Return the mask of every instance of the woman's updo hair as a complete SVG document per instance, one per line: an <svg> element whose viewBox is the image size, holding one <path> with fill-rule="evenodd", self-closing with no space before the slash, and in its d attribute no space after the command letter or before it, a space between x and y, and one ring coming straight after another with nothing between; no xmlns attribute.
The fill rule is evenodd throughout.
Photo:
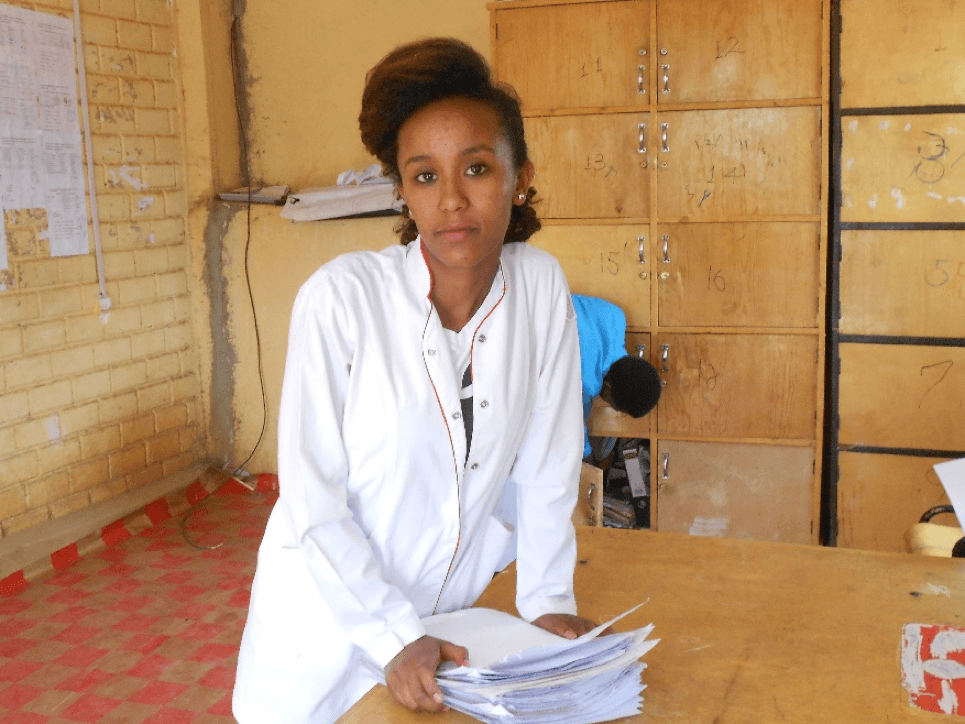
<svg viewBox="0 0 965 724"><path fill-rule="evenodd" d="M450 98L466 98L480 101L495 110L511 147L514 170L519 171L528 159L528 155L519 98L511 86L494 82L488 62L468 44L453 38L430 38L398 46L367 73L359 121L362 141L368 151L382 163L384 173L398 183L402 182L398 163L398 135L403 124L420 109L434 102ZM504 243L524 241L542 227L533 207L536 190L530 186L523 205L513 205ZM403 207L403 220L395 227L405 245L419 235L415 222L409 217L407 207Z"/></svg>

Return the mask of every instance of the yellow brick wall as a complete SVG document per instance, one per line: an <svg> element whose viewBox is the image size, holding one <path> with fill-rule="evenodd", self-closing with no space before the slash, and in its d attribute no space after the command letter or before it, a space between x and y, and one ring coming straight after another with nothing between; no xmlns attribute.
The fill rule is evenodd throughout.
<svg viewBox="0 0 965 724"><path fill-rule="evenodd" d="M204 457L204 426L201 421L201 394L188 279L193 278L186 231L185 174L175 12L171 0L81 0L90 118L107 287L114 308L102 315L98 302L98 283L92 237L90 255L52 259L45 236L46 214L43 208L5 212L9 268L0 272L0 532L5 536L116 496L188 466ZM72 17L71 0L46 0L17 6Z"/></svg>

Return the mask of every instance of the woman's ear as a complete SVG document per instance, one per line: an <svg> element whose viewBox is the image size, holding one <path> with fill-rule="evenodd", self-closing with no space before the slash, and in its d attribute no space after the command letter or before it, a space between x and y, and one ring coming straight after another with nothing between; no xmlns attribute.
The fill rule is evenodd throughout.
<svg viewBox="0 0 965 724"><path fill-rule="evenodd" d="M535 166L531 161L527 160L517 174L515 188L514 203L520 205L525 202L526 196L535 175ZM519 198L522 194L522 199Z"/></svg>

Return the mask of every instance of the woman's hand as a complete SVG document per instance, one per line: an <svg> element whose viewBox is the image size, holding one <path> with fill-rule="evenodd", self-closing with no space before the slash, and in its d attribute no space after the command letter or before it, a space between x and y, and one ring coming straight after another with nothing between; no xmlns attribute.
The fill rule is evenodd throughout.
<svg viewBox="0 0 965 724"><path fill-rule="evenodd" d="M435 680L436 669L442 661L452 661L460 666L468 665L468 652L466 648L429 636L423 636L405 647L400 653L387 664L384 671L387 685L394 699L400 704L413 711L441 712L449 709L443 703L442 693Z"/></svg>
<svg viewBox="0 0 965 724"><path fill-rule="evenodd" d="M574 639L596 628L597 624L590 620L578 616L567 614L544 614L531 623L549 632L568 639ZM615 631L609 626L601 635L611 634Z"/></svg>

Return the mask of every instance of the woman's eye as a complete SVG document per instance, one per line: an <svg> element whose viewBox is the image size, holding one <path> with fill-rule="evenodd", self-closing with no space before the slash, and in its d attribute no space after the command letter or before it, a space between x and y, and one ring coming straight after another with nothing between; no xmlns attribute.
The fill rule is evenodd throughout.
<svg viewBox="0 0 965 724"><path fill-rule="evenodd" d="M467 170L467 174L471 176L475 176L484 174L488 169L486 165L481 163L477 163L471 165Z"/></svg>
<svg viewBox="0 0 965 724"><path fill-rule="evenodd" d="M429 183L435 180L435 173L427 171L416 175L415 180L419 183Z"/></svg>

